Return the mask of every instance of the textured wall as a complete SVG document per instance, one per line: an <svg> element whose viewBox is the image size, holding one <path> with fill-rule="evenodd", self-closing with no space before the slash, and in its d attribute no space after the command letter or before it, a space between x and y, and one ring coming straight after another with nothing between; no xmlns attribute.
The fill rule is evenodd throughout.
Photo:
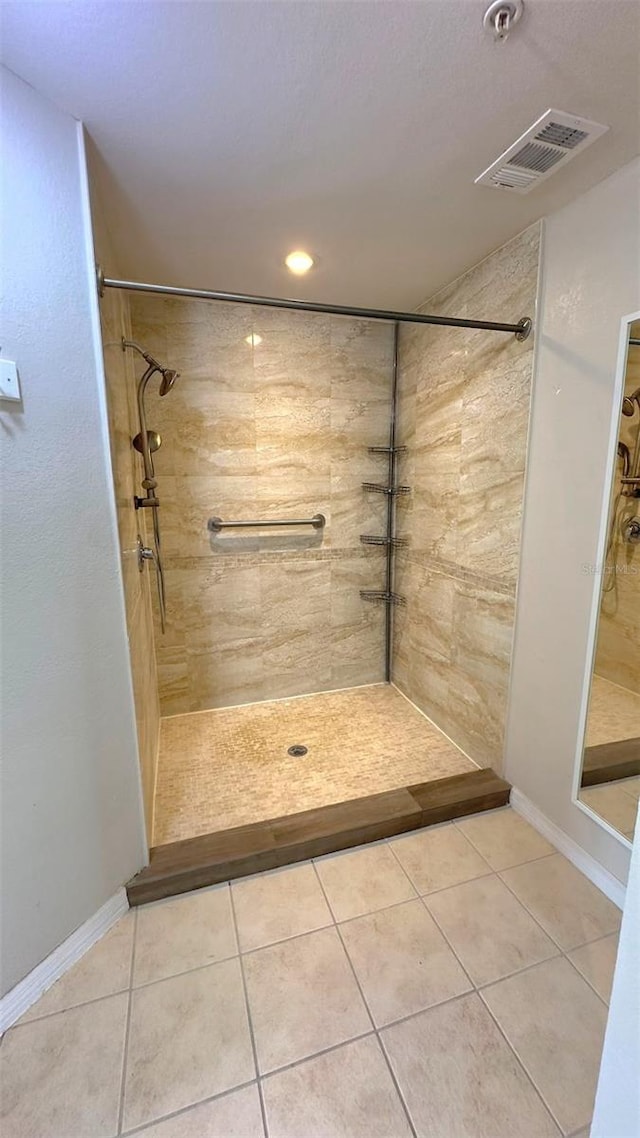
<svg viewBox="0 0 640 1138"><path fill-rule="evenodd" d="M133 709L108 440L82 137L79 124L11 73L2 70L3 171L3 354L19 363L23 403L0 405L2 484L11 488L2 501L3 773L2 806L2 993L6 992L97 911L145 861Z"/></svg>
<svg viewBox="0 0 640 1138"><path fill-rule="evenodd" d="M630 851L575 801L576 763L581 762L584 719L591 672L593 620L599 604L599 578L584 570L601 559L602 503L610 482L612 422L617 425L620 407L616 386L621 320L640 309L640 216L639 211L640 161L634 162L545 220L535 366L515 636L511 675L505 772L508 779L527 800L620 881L626 880Z"/></svg>
<svg viewBox="0 0 640 1138"><path fill-rule="evenodd" d="M519 343L511 336L488 332L403 325L400 335L398 443L409 448L400 461L400 479L413 487L412 496L399 499L397 533L409 543L398 555L394 589L407 597L407 608L396 610L394 638L394 681L429 717L479 764L501 768L513 630L534 340ZM425 303L424 310L477 318L515 320L535 313L540 233L536 224Z"/></svg>
<svg viewBox="0 0 640 1138"><path fill-rule="evenodd" d="M620 522L640 514L640 498L622 498L618 505L614 542L606 562L607 568L616 567L615 586L611 588L610 574L604 579L608 590L602 595L595 662L595 672L614 683L640 694L640 545L626 544L620 535ZM640 347L630 346L625 381L625 391L629 396L640 387ZM639 410L636 402L633 417L621 416L619 438L629 446L632 454L638 436L639 424ZM617 458L614 479L614 498L619 490L622 462ZM640 321L634 325L634 336L640 335Z"/></svg>
<svg viewBox="0 0 640 1138"><path fill-rule="evenodd" d="M360 587L380 587L384 576L381 551L360 546L359 533L380 531L384 516L383 498L362 493L361 482L384 475L384 460L367 455L367 446L387 442L391 376L392 336L391 326L275 310L133 295L131 306L134 337L182 374L177 384L164 399L150 388L148 425L161 431L164 441L156 456L168 601L168 628L165 637L156 634L161 709L169 714L373 682L383 679L383 612L359 599ZM326 530L227 532L212 538L207 531L208 516L236 519L311 516L320 511L327 516ZM253 335L262 337L254 346L246 340Z"/></svg>
<svg viewBox="0 0 640 1138"><path fill-rule="evenodd" d="M100 305L111 449L132 676L147 837L151 839L160 718L151 597L151 589L156 587L153 568L147 563L141 574L138 567L137 538L141 531L147 544L144 528L149 521L142 511L136 511L133 502L134 495L141 493L142 463L130 442L138 431L136 399L136 374L132 352L122 352L121 337L131 338L128 300L126 294L107 289Z"/></svg>

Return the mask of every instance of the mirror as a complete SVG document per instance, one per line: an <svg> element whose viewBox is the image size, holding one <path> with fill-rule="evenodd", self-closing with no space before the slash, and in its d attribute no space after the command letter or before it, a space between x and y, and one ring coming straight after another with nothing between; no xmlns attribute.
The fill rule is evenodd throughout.
<svg viewBox="0 0 640 1138"><path fill-rule="evenodd" d="M628 840L632 841L640 791L640 324L639 320L629 324L629 340L609 515L595 650L578 799Z"/></svg>

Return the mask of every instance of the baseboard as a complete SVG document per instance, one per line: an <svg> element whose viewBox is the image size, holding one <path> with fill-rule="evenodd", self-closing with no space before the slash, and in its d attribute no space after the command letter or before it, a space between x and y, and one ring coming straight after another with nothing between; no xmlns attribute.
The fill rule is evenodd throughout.
<svg viewBox="0 0 640 1138"><path fill-rule="evenodd" d="M121 888L90 918L86 921L0 1000L0 1033L4 1032L13 1024L65 973L128 911L129 906L125 889Z"/></svg>
<svg viewBox="0 0 640 1138"><path fill-rule="evenodd" d="M509 801L513 809L523 817L540 833L545 837L622 911L626 892L625 886L544 814L519 790L513 787Z"/></svg>

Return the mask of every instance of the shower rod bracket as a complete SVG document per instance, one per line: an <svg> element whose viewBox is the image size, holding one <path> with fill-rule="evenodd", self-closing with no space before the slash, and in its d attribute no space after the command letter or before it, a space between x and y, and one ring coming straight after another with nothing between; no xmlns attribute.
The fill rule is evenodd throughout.
<svg viewBox="0 0 640 1138"><path fill-rule="evenodd" d="M96 275L98 294L102 297L106 288L112 288L163 295L170 295L187 298L219 301L237 304L245 304L284 309L398 323L409 323L513 333L518 341L525 341L530 334L533 326L531 318L525 316L515 323L465 319L420 313L336 305L285 298L277 298L248 294L196 289L123 280L106 277L101 265L96 265Z"/></svg>

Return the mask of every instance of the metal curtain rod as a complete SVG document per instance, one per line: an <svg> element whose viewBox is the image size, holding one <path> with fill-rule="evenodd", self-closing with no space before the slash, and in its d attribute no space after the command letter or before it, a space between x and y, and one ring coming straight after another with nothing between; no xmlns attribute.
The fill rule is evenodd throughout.
<svg viewBox="0 0 640 1138"><path fill-rule="evenodd" d="M472 320L414 313L333 305L292 299L267 297L245 294L193 289L106 278L101 267L97 266L98 295L102 296L105 288L112 288L180 297L238 303L367 319L488 330L513 333L520 342L526 340L532 329L532 319L524 316L516 323L506 323L478 320Z"/></svg>

